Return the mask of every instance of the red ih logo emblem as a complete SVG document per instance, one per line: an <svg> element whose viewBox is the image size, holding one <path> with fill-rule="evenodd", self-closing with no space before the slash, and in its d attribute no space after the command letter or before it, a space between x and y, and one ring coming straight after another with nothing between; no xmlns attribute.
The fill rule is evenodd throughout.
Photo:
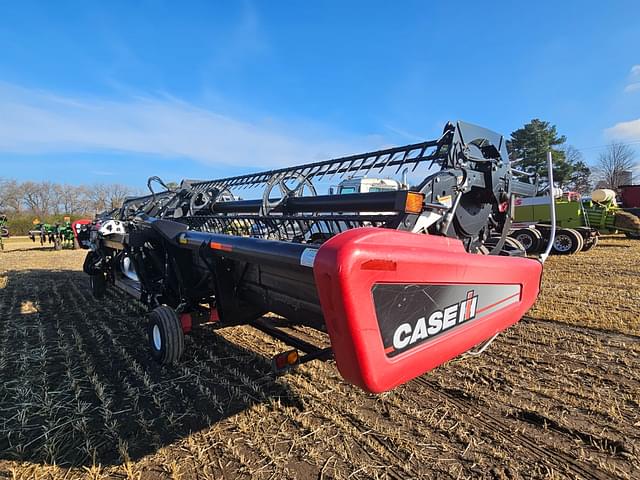
<svg viewBox="0 0 640 480"><path fill-rule="evenodd" d="M467 293L466 300L462 303L464 306L464 316L461 320L468 320L475 316L477 303L477 296L474 295L475 292L472 290ZM461 307L460 311L462 312L463 310Z"/></svg>

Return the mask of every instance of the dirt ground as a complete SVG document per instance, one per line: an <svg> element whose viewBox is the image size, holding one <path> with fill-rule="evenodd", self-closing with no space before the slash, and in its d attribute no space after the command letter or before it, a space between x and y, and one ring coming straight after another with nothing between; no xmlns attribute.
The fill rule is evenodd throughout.
<svg viewBox="0 0 640 480"><path fill-rule="evenodd" d="M0 257L0 478L24 479L67 478L193 479L274 478L320 479L325 478L502 478L640 478L640 242L613 236L604 238L596 249L571 257L552 257L547 263L541 299L525 319L499 337L483 355L458 358L391 392L371 396L343 382L333 364L313 362L275 380L270 376L269 357L283 349L282 344L244 326L218 332L204 325L188 338L184 360L174 368L158 367L147 353L144 322L139 308L110 291L103 303L92 298L82 269L83 251L41 249L27 240L10 239Z"/></svg>

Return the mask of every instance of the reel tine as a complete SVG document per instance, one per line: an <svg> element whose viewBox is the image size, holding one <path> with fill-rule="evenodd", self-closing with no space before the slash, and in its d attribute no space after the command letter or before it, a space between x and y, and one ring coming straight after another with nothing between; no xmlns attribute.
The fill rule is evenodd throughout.
<svg viewBox="0 0 640 480"><path fill-rule="evenodd" d="M366 177L375 165L380 157L380 155L377 155L373 160L367 170L364 175Z"/></svg>
<svg viewBox="0 0 640 480"><path fill-rule="evenodd" d="M360 163L353 174L354 178L357 174L361 169L363 165L366 160L367 157L363 157Z"/></svg>
<svg viewBox="0 0 640 480"><path fill-rule="evenodd" d="M336 166L335 167L334 171L331 174L328 179L329 180L332 178L338 173L344 162L341 162L337 164L331 164Z"/></svg>

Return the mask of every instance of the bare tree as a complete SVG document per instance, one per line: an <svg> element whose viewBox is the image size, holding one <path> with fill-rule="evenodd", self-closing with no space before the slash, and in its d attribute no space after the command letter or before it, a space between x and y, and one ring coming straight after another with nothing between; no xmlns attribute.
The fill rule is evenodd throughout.
<svg viewBox="0 0 640 480"><path fill-rule="evenodd" d="M56 184L55 188L58 205L58 213L71 214L81 214L91 209L87 205L87 191L85 187L81 186L76 186L65 184Z"/></svg>
<svg viewBox="0 0 640 480"><path fill-rule="evenodd" d="M572 171L565 180L565 183L560 185L560 186L579 193L585 194L591 191L592 184L591 179L592 173L590 169L587 165L581 152L573 146L569 145L563 149L565 157L566 163L572 166Z"/></svg>
<svg viewBox="0 0 640 480"><path fill-rule="evenodd" d="M108 208L113 209L121 207L123 202L126 197L134 194L134 190L130 187L126 185L120 184L112 184L107 186L107 192Z"/></svg>
<svg viewBox="0 0 640 480"><path fill-rule="evenodd" d="M10 211L19 214L23 208L23 194L20 183L15 180L8 180L0 179L0 211Z"/></svg>
<svg viewBox="0 0 640 480"><path fill-rule="evenodd" d="M633 170L637 165L635 152L627 145L618 142L614 142L609 145L606 150L599 155L596 167L595 169L599 178L600 182L608 188L617 189L624 181L624 171Z"/></svg>
<svg viewBox="0 0 640 480"><path fill-rule="evenodd" d="M38 216L43 216L47 215L51 212L55 202L55 193L54 184L44 181L46 182L25 182L20 185L23 193L23 200L28 209Z"/></svg>
<svg viewBox="0 0 640 480"><path fill-rule="evenodd" d="M51 214L57 215L64 214L74 215L92 214L120 207L126 197L138 194L137 190L122 184L97 184L89 186L82 185L78 186L48 182L18 182L14 180L0 179L0 211L6 211L17 214L27 211L38 217L45 217Z"/></svg>
<svg viewBox="0 0 640 480"><path fill-rule="evenodd" d="M101 184L95 184L88 188L88 196L91 213L98 213L107 210L109 202L109 190L107 185Z"/></svg>

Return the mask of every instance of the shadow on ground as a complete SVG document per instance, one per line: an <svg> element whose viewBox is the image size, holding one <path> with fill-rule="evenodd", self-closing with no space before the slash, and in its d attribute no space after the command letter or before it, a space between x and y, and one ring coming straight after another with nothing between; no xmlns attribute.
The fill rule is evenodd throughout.
<svg viewBox="0 0 640 480"><path fill-rule="evenodd" d="M92 299L85 274L77 271L26 270L5 273L6 281L0 282L0 459L27 461L64 466L103 465L119 464L128 459L135 460L202 429L216 428L218 422L258 403L270 402L275 399L285 405L300 406L298 401L288 389L273 379L267 359L229 342L206 326L199 327L186 340L185 353L179 365L164 368L153 361L148 353L143 311L114 290L101 302Z"/></svg>
<svg viewBox="0 0 640 480"><path fill-rule="evenodd" d="M24 248L9 248L9 246L5 245L5 249L3 253L6 254L10 254L16 252L31 252L46 251L44 252L54 251L54 246L44 246ZM65 248L65 250L67 249L69 248Z"/></svg>

